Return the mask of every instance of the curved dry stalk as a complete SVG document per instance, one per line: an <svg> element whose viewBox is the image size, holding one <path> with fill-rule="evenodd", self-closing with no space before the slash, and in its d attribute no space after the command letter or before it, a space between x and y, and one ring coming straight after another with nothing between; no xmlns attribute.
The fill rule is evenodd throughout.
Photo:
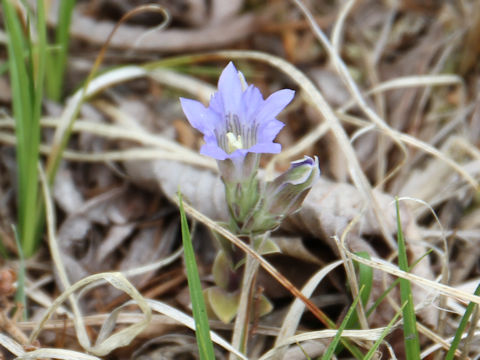
<svg viewBox="0 0 480 360"><path fill-rule="evenodd" d="M42 329L44 324L58 307L67 299L70 301L74 315L74 321L75 329L79 342L84 349L90 353L101 356L105 355L119 347L127 345L142 331L146 328L151 318L151 311L145 300L132 284L120 273L106 273L93 275L81 280L74 285L70 285L54 233L55 231L55 217L53 207L53 203L48 185L47 180L42 168L39 166L40 175L45 202L46 210L48 243L52 257L62 284L66 290L56 299L44 315L37 327L32 333L30 337L30 342L34 341ZM99 280L104 280L109 282L113 286L129 295L138 305L144 315L144 319L141 321L121 330L93 346L91 344L74 292L86 285Z"/></svg>
<svg viewBox="0 0 480 360"><path fill-rule="evenodd" d="M59 153L63 150L65 138L74 122L79 109L84 100L89 97L105 88L124 81L136 79L147 75L147 71L143 68L136 66L126 66L106 73L101 75L89 82L87 86L80 89L68 100L60 118L60 123L55 132L52 142L52 149L47 161L47 170L49 175L53 175L56 166L59 158Z"/></svg>
<svg viewBox="0 0 480 360"><path fill-rule="evenodd" d="M442 85L463 84L462 79L456 75L420 75L416 76L409 76L396 78L379 84L365 92L365 96L377 94L390 90L406 87L431 86ZM299 140L292 146L286 149L277 155L273 156L271 160L266 167L266 171L273 171L275 164L302 154L305 150L316 142L329 131L329 127L327 123L320 123L317 127L310 131ZM364 129L384 131L377 128L375 124L370 124L366 121L362 121L356 126L363 126L363 129L353 135L350 141L354 142L355 138L361 135ZM345 113L349 109L356 104L353 99L335 111L338 114ZM391 173L392 175L395 171L395 168ZM339 115L341 120L343 116ZM392 176L390 174L387 179Z"/></svg>
<svg viewBox="0 0 480 360"><path fill-rule="evenodd" d="M65 266L62 260L62 258L55 235L56 223L53 203L46 177L42 167L39 164L38 169L40 177L45 206L47 231L47 239L52 260L54 264L61 283L64 289L70 287L70 282L68 278ZM82 316L76 299L73 293L68 295L68 296L73 312L75 319L81 322ZM90 342L85 330L85 328L79 335L79 340L82 345L88 347L90 346ZM34 342L35 337L30 336L30 342Z"/></svg>
<svg viewBox="0 0 480 360"><path fill-rule="evenodd" d="M139 267L121 271L120 273L127 278L154 271L158 270L163 267L167 266L177 260L183 253L183 247L181 247L169 256L156 262L144 265ZM107 283L107 281L99 281L87 285L82 289L80 291L78 296L81 297L85 293L96 287L101 286Z"/></svg>
<svg viewBox="0 0 480 360"><path fill-rule="evenodd" d="M355 3L355 0L348 0L342 7L339 13L338 18L334 25L331 36L332 40L332 45L336 52L341 52L342 31L347 17L352 8Z"/></svg>
<svg viewBox="0 0 480 360"><path fill-rule="evenodd" d="M39 322L29 338L32 343L38 336L44 325L59 305L72 295L76 291L89 284L98 281L106 281L116 288L128 294L143 313L143 320L133 324L112 335L101 342L91 346L82 317L75 316L74 321L75 330L80 343L85 350L91 353L99 356L103 356L120 347L128 345L138 334L144 330L149 323L151 318L151 310L146 301L138 291L121 273L114 272L108 273L100 273L89 276L79 281L68 288L58 297L55 300Z"/></svg>
<svg viewBox="0 0 480 360"><path fill-rule="evenodd" d="M300 0L292 0L303 13L307 19L311 27L312 31L325 48L328 53L331 60L335 66L339 74L360 108L367 116L367 117L381 129L385 130L391 137L393 141L398 142L401 140L405 141L405 138L401 139L398 137L402 134L392 129L369 107L351 76L345 64L330 43L318 25L310 12ZM475 188L479 186L478 182L451 160L443 157L441 159L445 161L457 171ZM428 152L439 157L441 156L438 151L428 147ZM427 151L427 147L425 147L424 151Z"/></svg>
<svg viewBox="0 0 480 360"><path fill-rule="evenodd" d="M464 86L464 82L461 76L449 74L439 74L437 75L426 75L404 76L388 80L377 85L368 90L364 94L364 96L368 96L402 88L415 87L442 86L459 85ZM345 112L356 105L356 100L352 99L336 110L339 112Z"/></svg>

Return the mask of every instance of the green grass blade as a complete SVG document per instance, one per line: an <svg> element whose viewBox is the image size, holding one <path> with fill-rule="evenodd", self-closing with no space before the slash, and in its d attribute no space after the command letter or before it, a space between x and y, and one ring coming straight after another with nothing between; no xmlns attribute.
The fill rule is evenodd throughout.
<svg viewBox="0 0 480 360"><path fill-rule="evenodd" d="M195 257L187 221L183 206L181 193L179 191L178 195L181 220L181 229L188 283L193 311L193 315L195 322L197 343L201 360L214 360L215 358L213 344L210 335L210 331L206 309Z"/></svg>
<svg viewBox="0 0 480 360"><path fill-rule="evenodd" d="M403 318L404 338L406 357L407 360L416 360L420 359L420 348L418 332L416 326L416 318L410 281L405 279L400 279L400 286L401 300L405 307L403 311ZM398 229L397 235L398 247L398 260L399 268L404 271L408 271L409 269L406 248L401 223L398 198L396 200L397 223Z"/></svg>
<svg viewBox="0 0 480 360"><path fill-rule="evenodd" d="M47 96L54 101L60 101L62 96L64 74L67 62L67 57L68 53L70 36L69 35L70 25L74 7L76 2L75 0L62 0L60 3L57 19L58 19L55 35L55 41L54 45L50 50L48 58Z"/></svg>
<svg viewBox="0 0 480 360"><path fill-rule="evenodd" d="M378 298L375 302L368 310L366 314L367 318L368 318L379 305L394 288L399 284L400 280L398 277ZM410 266L408 271L411 271L416 265L433 251L433 249L429 249L427 252L420 257Z"/></svg>
<svg viewBox="0 0 480 360"><path fill-rule="evenodd" d="M340 342L343 331L347 326L352 316L355 312L356 307L358 302L361 298L362 293L365 290L363 286L359 291L359 295L355 299L348 311L339 328L338 329L336 334L332 341L323 355L321 359L324 360L328 360L332 359L334 353L337 347Z"/></svg>
<svg viewBox="0 0 480 360"><path fill-rule="evenodd" d="M9 64L8 60L4 62L0 62L0 75L2 75L7 72L9 68Z"/></svg>
<svg viewBox="0 0 480 360"><path fill-rule="evenodd" d="M24 167L26 155L25 146L20 146L26 142L25 127L25 119L31 118L30 114L32 107L30 103L29 85L27 69L24 62L26 51L25 41L20 24L14 9L8 0L2 0L3 14L5 24L8 37L7 46L9 59L8 63L12 94L13 111L15 115L16 123L16 127L15 131L18 143L17 154L17 158L19 189L19 227L22 228L23 215L24 209L23 204L26 202L21 200L25 197L25 177L21 175L25 173Z"/></svg>
<svg viewBox="0 0 480 360"><path fill-rule="evenodd" d="M385 337L389 334L391 329L402 313L407 303L404 303L401 308L400 308L381 334L374 344L369 350L365 356L363 360L370 360L375 354L378 348L381 344Z"/></svg>
<svg viewBox="0 0 480 360"><path fill-rule="evenodd" d="M37 227L38 209L41 203L41 199L38 192L38 166L40 139L40 123L44 90L44 83L46 70L47 28L45 13L44 0L37 1L36 26L37 42L33 43L30 39L29 44L31 58L29 63L30 67L29 76L32 97L31 102L33 107L28 129L28 147L29 147L27 184L29 197L27 205L28 209L28 214L22 234L22 246L25 254L28 258L35 252L41 235L36 231Z"/></svg>
<svg viewBox="0 0 480 360"><path fill-rule="evenodd" d="M367 265L354 261L354 264L358 273L358 279L359 287L364 289L361 295L361 303L364 307L367 303L370 296L371 291L373 284L373 269ZM358 314L356 310L347 324L346 329L355 329L359 328ZM370 259L370 255L366 252L362 251L363 252L356 252L355 254L366 259Z"/></svg>
<svg viewBox="0 0 480 360"><path fill-rule="evenodd" d="M370 266L360 263L353 261L358 268L358 272L359 286L365 288L361 295L361 300L364 307L368 302L373 284L373 270ZM370 259L370 256L366 251L362 251L355 254L366 259Z"/></svg>
<svg viewBox="0 0 480 360"><path fill-rule="evenodd" d="M457 350L465 330L476 305L474 302L470 302L467 307L465 312L456 331L454 338L448 351L445 357L445 360L453 360L455 355L456 350ZM474 293L476 296L480 295L480 283L476 289Z"/></svg>
<svg viewBox="0 0 480 360"><path fill-rule="evenodd" d="M41 110L43 98L44 82L46 69L47 49L48 45L47 40L47 26L46 22L44 0L37 0L37 35L38 41L35 47L35 62L34 83L35 89L34 100L34 118L41 118Z"/></svg>
<svg viewBox="0 0 480 360"><path fill-rule="evenodd" d="M34 227L38 189L38 175L37 170L39 134L39 111L41 99L36 99L34 70L38 64L34 64L35 56L32 45L28 38L24 33L21 22L10 1L2 0L4 21L6 26L8 38L7 46L9 59L9 69L12 92L13 111L16 124L18 181L18 222L19 236L24 254L27 258L33 254L35 246L35 234Z"/></svg>

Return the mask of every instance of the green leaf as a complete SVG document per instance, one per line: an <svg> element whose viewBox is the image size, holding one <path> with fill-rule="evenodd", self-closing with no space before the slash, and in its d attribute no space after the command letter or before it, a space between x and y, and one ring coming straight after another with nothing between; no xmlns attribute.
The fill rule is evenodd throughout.
<svg viewBox="0 0 480 360"><path fill-rule="evenodd" d="M255 305L254 309L252 309L253 311L257 313L259 317L261 317L268 314L272 312L274 307L272 303L266 296L262 294ZM255 318L254 314L252 314L252 318Z"/></svg>
<svg viewBox="0 0 480 360"><path fill-rule="evenodd" d="M180 211L182 240L184 248L185 266L186 266L187 276L195 323L197 343L201 360L214 360L215 358L213 344L210 335L210 330L205 303L202 290L197 266L187 221L183 206L182 196L180 192L178 192L179 205Z"/></svg>
<svg viewBox="0 0 480 360"><path fill-rule="evenodd" d="M234 292L228 292L225 290L218 287L211 287L205 291L207 300L212 310L217 318L226 324L230 323L236 315L238 311L239 302L240 298L240 294L238 291Z"/></svg>
<svg viewBox="0 0 480 360"><path fill-rule="evenodd" d="M475 307L477 304L470 302L468 305L457 329L453 340L447 353L444 360L453 360L457 349L460 343L463 334L468 324L469 319L473 312ZM475 290L474 295L480 295L480 283Z"/></svg>
<svg viewBox="0 0 480 360"><path fill-rule="evenodd" d="M332 359L335 351L341 339L342 334L355 311L358 301L359 301L364 290L363 286L359 291L359 295L355 299L348 311L339 328L338 329L336 334L332 341L323 355L321 359L324 360L328 360Z"/></svg>
<svg viewBox="0 0 480 360"><path fill-rule="evenodd" d="M361 300L362 305L365 307L369 299L373 283L373 270L370 266L354 261L354 264L358 272L358 279L359 287L365 289L362 293ZM347 325L346 329L355 329L359 328L359 324L357 311L356 310L350 319ZM354 253L361 257L366 259L370 259L370 255L364 251L359 252Z"/></svg>
<svg viewBox="0 0 480 360"><path fill-rule="evenodd" d="M47 72L48 74L46 86L47 96L51 99L57 101L61 99L62 95L64 75L67 62L67 57L70 37L69 34L71 19L76 1L74 0L62 0L60 3L58 14L57 28L55 30L55 42L54 46L50 48L47 61Z"/></svg>
<svg viewBox="0 0 480 360"><path fill-rule="evenodd" d="M390 332L393 326L402 313L404 308L405 308L406 302L397 312L390 322L389 323L382 332L380 336L369 350L365 356L363 360L370 360L375 354L379 346L380 346L384 339Z"/></svg>
<svg viewBox="0 0 480 360"><path fill-rule="evenodd" d="M280 253L281 251L277 244L269 237L265 239L262 235L262 237L255 237L254 240L254 249L261 255L265 255L277 253Z"/></svg>
<svg viewBox="0 0 480 360"><path fill-rule="evenodd" d="M37 28L38 41L35 45L29 36L31 29L31 19L27 17L27 28L24 33L22 21L9 0L2 0L2 7L5 26L8 39L7 43L9 71L12 92L13 112L15 123L15 133L17 141L16 151L17 155L18 179L18 227L19 237L25 257L30 257L36 249L38 238L35 225L39 200L38 195L38 174L37 169L39 157L40 129L39 121L40 121L43 92L43 86L45 63L46 26L45 22L43 0L37 1L38 9L36 22Z"/></svg>
<svg viewBox="0 0 480 360"><path fill-rule="evenodd" d="M369 308L366 314L368 318L373 312L386 297L399 283L400 282L400 278L396 278L392 283L376 300L374 304ZM421 261L433 251L433 249L430 249L424 253L421 257L417 258L413 264L409 267L409 271L410 271Z"/></svg>
<svg viewBox="0 0 480 360"><path fill-rule="evenodd" d="M361 298L363 304L365 307L367 303L370 296L371 291L373 283L373 270L370 266L360 263L354 261L355 264L358 268L359 286L364 288ZM370 255L364 251L356 252L356 255L366 259L370 259Z"/></svg>
<svg viewBox="0 0 480 360"><path fill-rule="evenodd" d="M404 339L406 355L406 360L416 360L420 359L420 348L418 332L416 326L416 317L411 289L410 281L402 278L400 281L400 291L402 304L406 304L403 311L403 317ZM397 225L398 227L397 235L398 247L398 261L400 269L407 272L409 271L409 267L406 248L401 223L398 198L396 198Z"/></svg>

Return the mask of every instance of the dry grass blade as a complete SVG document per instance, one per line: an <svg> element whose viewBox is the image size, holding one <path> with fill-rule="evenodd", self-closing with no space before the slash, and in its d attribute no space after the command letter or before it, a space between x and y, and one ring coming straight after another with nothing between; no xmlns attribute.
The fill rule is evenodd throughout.
<svg viewBox="0 0 480 360"><path fill-rule="evenodd" d="M74 161L98 162L107 161L115 161L145 159L160 159L173 160L207 168L216 170L216 165L214 161L176 143L160 136L151 135L143 129L139 127L133 129L115 125L96 123L86 120L77 120L73 127L73 132L94 134L101 137L119 140L120 139L133 141L141 144L145 147L132 148L121 151L114 151L99 153L84 153L71 150L65 150L63 158ZM42 127L49 127L58 128L61 124L61 120L54 118L44 118L41 122ZM0 141L4 143L13 145L16 144L15 136L0 131ZM14 123L13 119L2 119L0 122L0 128L14 128ZM40 145L40 152L48 156L52 151L54 146L46 145ZM153 148L144 148L148 146Z"/></svg>
<svg viewBox="0 0 480 360"><path fill-rule="evenodd" d="M332 46L337 52L341 51L342 30L349 13L355 3L355 0L348 0L341 9L337 20L332 31Z"/></svg>
<svg viewBox="0 0 480 360"><path fill-rule="evenodd" d="M355 269L354 265L352 261L342 249L339 249L339 253L341 258L342 258L348 283L349 284L352 295L356 298L360 296L359 286L357 277L357 273ZM361 302L356 303L357 311L357 315L360 326L363 329L368 329L368 322L364 307ZM361 212L357 218L352 221L352 224L360 220ZM348 227L344 234L347 235L348 231Z"/></svg>
<svg viewBox="0 0 480 360"><path fill-rule="evenodd" d="M48 158L47 167L48 173L51 173L56 166L55 162L59 151L62 151L63 143L76 117L79 108L84 99L98 92L105 88L121 82L134 79L145 76L147 73L145 69L135 66L127 66L119 69L116 69L99 76L91 81L86 88L83 87L76 92L68 101L61 116L60 123L56 130L52 143L52 150Z"/></svg>
<svg viewBox="0 0 480 360"><path fill-rule="evenodd" d="M133 268L119 272L126 277L131 277L158 270L163 267L167 266L177 260L183 253L183 247L181 247L171 255L167 257L156 262L139 267ZM98 281L85 286L79 293L79 298L85 293L91 290L96 287L103 285L107 283L107 281ZM118 307L115 311L119 309ZM116 316L118 317L118 313Z"/></svg>
<svg viewBox="0 0 480 360"><path fill-rule="evenodd" d="M110 139L127 140L134 141L146 146L151 146L168 151L176 152L186 154L192 156L196 155L199 161L203 158L195 152L182 146L175 142L160 136L149 133L139 126L134 129L118 125L104 124L80 119L76 121L72 130L78 133L88 133ZM61 120L53 118L44 118L41 122L42 126L49 127L57 127L61 124Z"/></svg>
<svg viewBox="0 0 480 360"><path fill-rule="evenodd" d="M156 149L146 149L141 147L139 148L132 148L120 151L111 151L95 153L85 153L68 150L64 151L64 159L79 162L97 162L120 161L149 160L173 160L177 162L181 162L192 165L198 165L198 163L193 159L177 153L177 152L164 151ZM50 147L41 148L47 153L52 149Z"/></svg>
<svg viewBox="0 0 480 360"><path fill-rule="evenodd" d="M126 270L122 272L126 277L139 275L148 272L155 271L172 263L182 256L183 251L183 247L181 247L169 256L156 262L132 269Z"/></svg>
<svg viewBox="0 0 480 360"><path fill-rule="evenodd" d="M441 160L461 175L468 182L469 186L476 188L479 186L478 182L474 177L475 173L467 171L464 166L460 165L445 154L433 146L412 136L389 128L388 130L382 128L378 129L375 125L355 117L342 113L338 113L339 117L343 120L357 126L364 127L355 134L357 138L362 132L366 132L374 130L378 130L387 135L395 136L394 137L395 142L401 146L402 153L407 154L403 147L403 143L410 145ZM384 181L391 177L401 166L401 164L394 169L389 174ZM465 144L464 147L471 151L475 148L470 144ZM459 143L458 146L463 145Z"/></svg>
<svg viewBox="0 0 480 360"><path fill-rule="evenodd" d="M297 297L290 307L290 308L283 321L282 326L278 334L275 342L275 346L282 346L286 344L285 339L293 335L297 328L304 310L305 306ZM310 297L321 281L334 269L343 263L343 260L338 260L324 267L311 277L301 290L306 297Z"/></svg>
<svg viewBox="0 0 480 360"><path fill-rule="evenodd" d="M68 278L65 266L62 260L61 254L55 234L56 224L53 202L47 180L43 169L39 164L38 169L42 187L45 206L47 231L47 238L50 252L61 283L64 288L70 287L70 282ZM77 300L72 292L68 296L76 321L76 325L82 321L82 315L78 306ZM84 328L79 326L80 331L78 333L80 343L85 347L89 347L90 343L89 339ZM32 334L30 341L35 339Z"/></svg>
<svg viewBox="0 0 480 360"><path fill-rule="evenodd" d="M443 347L444 350L448 351L451 347L451 340L453 340L453 338L449 340L447 339L442 338L439 334L437 329L432 330L427 327L419 322L417 322L417 326L419 333L420 333L425 336L432 340L433 342L441 347ZM457 356L461 356L462 352L458 349L456 349L455 354ZM424 358L423 355L422 358Z"/></svg>
<svg viewBox="0 0 480 360"><path fill-rule="evenodd" d="M454 85L460 85L464 86L464 83L461 77L456 75L442 74L438 75L423 75L399 77L382 83L365 92L365 96L372 95L391 90L408 87L431 86L437 86L441 85L445 86ZM357 103L353 99L338 109L339 112L345 112Z"/></svg>
<svg viewBox="0 0 480 360"><path fill-rule="evenodd" d="M24 353L16 358L18 360L32 360L50 358L70 360L102 360L95 356L90 355L81 353L76 351L60 349L55 349L44 348Z"/></svg>
<svg viewBox="0 0 480 360"><path fill-rule="evenodd" d="M466 302L470 301L480 305L480 296L476 296L464 291L456 289L455 288L426 279L420 276L405 272L388 262L381 259L373 259L369 260L356 255L348 250L344 244L340 242L340 245L344 251L348 254L348 256L357 261L371 267L398 277L403 278L420 285L435 290L444 295Z"/></svg>
<svg viewBox="0 0 480 360"><path fill-rule="evenodd" d="M310 340L323 339L327 339L334 338L337 334L337 330L322 330L316 331L308 332L287 338L284 342L284 345L295 344L301 342ZM362 330L344 330L341 335L343 337L350 338L354 338L362 340L373 341L377 340L381 335L385 328L374 328L376 329ZM277 354L278 348L274 348L263 355L259 360L265 360L271 358Z"/></svg>
<svg viewBox="0 0 480 360"><path fill-rule="evenodd" d="M296 298L293 302L288 312L283 320L282 325L275 341L274 348L265 355L272 354L268 356L278 359L281 359L286 349L285 345L289 344L288 339L295 334L299 324L305 308L305 306L300 299ZM343 263L343 260L338 260L324 267L311 277L301 290L304 295L309 298L322 280L334 269Z"/></svg>
<svg viewBox="0 0 480 360"><path fill-rule="evenodd" d="M215 88L211 85L203 81L201 81L195 78L172 71L164 69L155 69L150 72L150 77L159 83L170 87L185 91L186 92L194 94L200 102L208 103L212 95L215 91Z"/></svg>
<svg viewBox="0 0 480 360"><path fill-rule="evenodd" d="M18 343L9 337L4 334L0 333L0 344L5 348L12 353L17 356L22 356L25 352L22 346Z"/></svg>
<svg viewBox="0 0 480 360"><path fill-rule="evenodd" d="M56 330L74 327L74 323L73 319L53 319L46 322L43 328L45 330ZM144 316L143 314L136 312L123 312L118 315L117 323L126 325L139 322L143 320ZM84 315L84 324L88 326L101 326L107 320L111 313L107 313L105 314ZM165 325L177 325L178 322L168 316L156 314L152 314L152 319L149 325L156 325L160 326ZM19 328L22 330L30 331L38 326L36 321L26 321L17 323Z"/></svg>
<svg viewBox="0 0 480 360"><path fill-rule="evenodd" d="M195 330L195 322L193 318L174 308L170 306L159 301L153 300L147 300L147 301L152 310L158 312L167 316L183 324L193 330ZM232 354L243 360L248 360L245 356L238 351L216 333L210 330L211 340L221 346ZM184 201L183 205L186 207L186 203Z"/></svg>

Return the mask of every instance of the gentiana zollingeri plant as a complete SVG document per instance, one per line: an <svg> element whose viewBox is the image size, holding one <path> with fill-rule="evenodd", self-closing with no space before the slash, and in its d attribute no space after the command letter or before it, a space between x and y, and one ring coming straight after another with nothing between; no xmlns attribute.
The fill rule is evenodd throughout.
<svg viewBox="0 0 480 360"><path fill-rule="evenodd" d="M231 231L249 243L251 247L261 254L273 252L279 250L269 238L269 233L277 228L285 217L299 210L304 199L313 185L318 180L320 172L317 158L308 157L292 162L290 168L272 181L264 182L258 177L259 161L262 153L280 153L281 145L273 141L285 124L275 118L290 102L294 96L294 90L284 89L276 92L264 99L258 88L247 84L243 74L230 62L223 71L218 82L218 91L213 94L208 107L195 100L180 98L182 109L191 125L203 134L205 143L200 149L200 153L216 159L225 189L225 195L230 217L229 222L225 226ZM220 249L217 255L212 269L215 286L205 290L206 303L212 315L227 323L231 321L240 312L239 305L242 283L242 267L245 263L244 255L234 248L227 240L219 238ZM272 305L264 295L255 300L256 308L244 310L260 316L272 311ZM254 297L258 292L254 289L244 289Z"/></svg>

